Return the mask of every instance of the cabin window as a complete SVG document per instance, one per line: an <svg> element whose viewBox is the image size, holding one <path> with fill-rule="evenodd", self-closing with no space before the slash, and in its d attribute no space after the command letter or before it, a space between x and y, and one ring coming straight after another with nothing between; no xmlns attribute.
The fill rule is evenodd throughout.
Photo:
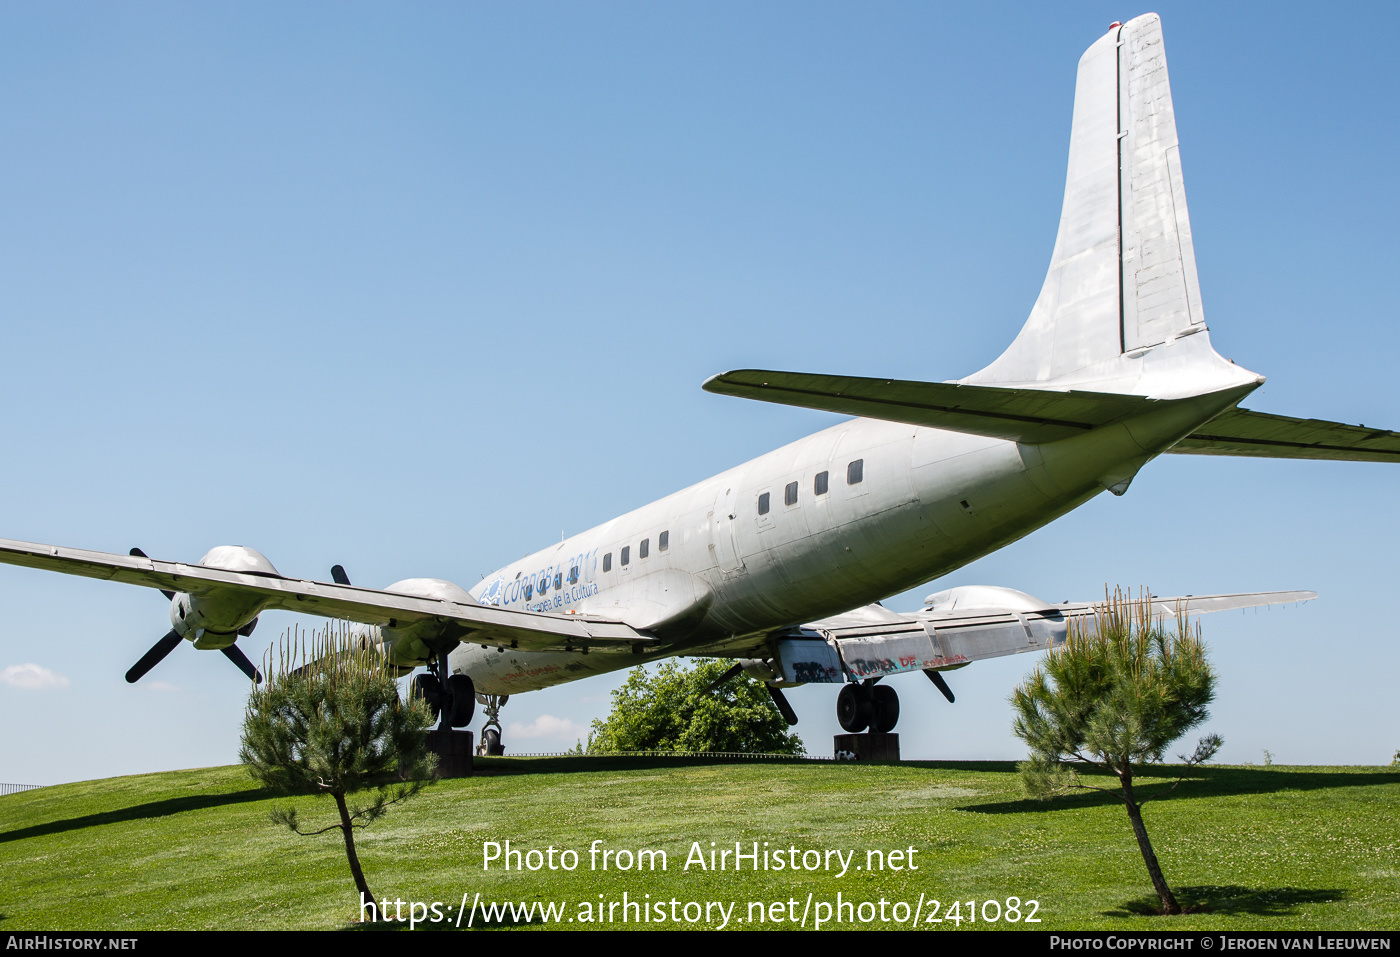
<svg viewBox="0 0 1400 957"><path fill-rule="evenodd" d="M764 492L758 497L758 515L768 514L770 510L770 493Z"/></svg>
<svg viewBox="0 0 1400 957"><path fill-rule="evenodd" d="M658 537L658 551L664 551L668 550L669 544L669 531L662 531Z"/></svg>
<svg viewBox="0 0 1400 957"><path fill-rule="evenodd" d="M612 565L612 553L605 553L603 560L603 570L605 573L611 571Z"/></svg>
<svg viewBox="0 0 1400 957"><path fill-rule="evenodd" d="M563 572L557 572L554 577L553 585L554 589L559 590L562 586Z"/></svg>
<svg viewBox="0 0 1400 957"><path fill-rule="evenodd" d="M527 582L523 589L523 594L526 601L530 600L533 595L533 583Z"/></svg>
<svg viewBox="0 0 1400 957"><path fill-rule="evenodd" d="M580 576L580 572L578 564L570 567L570 570L568 580L571 584L577 583Z"/></svg>
<svg viewBox="0 0 1400 957"><path fill-rule="evenodd" d="M620 564L624 566L628 565L630 560L630 546L625 546L621 548L620 557Z"/></svg>
<svg viewBox="0 0 1400 957"><path fill-rule="evenodd" d="M848 464L848 485L852 485L861 483L863 479L863 459L858 459Z"/></svg>
<svg viewBox="0 0 1400 957"><path fill-rule="evenodd" d="M791 506L797 503L798 497L798 482L791 482L785 488L784 498L786 506Z"/></svg>
<svg viewBox="0 0 1400 957"><path fill-rule="evenodd" d="M544 574L539 581L538 590L542 597L549 589L549 584L550 580L548 575Z"/></svg>
<svg viewBox="0 0 1400 957"><path fill-rule="evenodd" d="M640 544L639 549L639 558L644 559L649 556L649 539L643 539Z"/></svg>
<svg viewBox="0 0 1400 957"><path fill-rule="evenodd" d="M828 493L829 474L827 471L822 471L815 476L814 483L814 494L820 496Z"/></svg>

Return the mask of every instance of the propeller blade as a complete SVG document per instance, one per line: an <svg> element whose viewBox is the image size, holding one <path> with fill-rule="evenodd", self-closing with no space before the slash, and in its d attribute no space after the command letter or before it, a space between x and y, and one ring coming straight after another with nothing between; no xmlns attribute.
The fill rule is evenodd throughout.
<svg viewBox="0 0 1400 957"><path fill-rule="evenodd" d="M230 645L220 650L223 654L241 670L253 683L260 683L262 679L260 672L240 649L235 645Z"/></svg>
<svg viewBox="0 0 1400 957"><path fill-rule="evenodd" d="M777 709L790 727L798 724L798 717L786 697L780 689L770 684L764 683Z"/></svg>
<svg viewBox="0 0 1400 957"><path fill-rule="evenodd" d="M955 698L953 693L939 672L934 670L925 670L924 672L930 680L950 703L954 702Z"/></svg>
<svg viewBox="0 0 1400 957"><path fill-rule="evenodd" d="M173 650L182 641L182 637L173 628L149 650L126 674L125 678L128 683L135 683Z"/></svg>
<svg viewBox="0 0 1400 957"><path fill-rule="evenodd" d="M712 692L720 686L742 672L742 665L735 664L714 681L710 685L707 691Z"/></svg>
<svg viewBox="0 0 1400 957"><path fill-rule="evenodd" d="M134 547L130 549L129 554L134 557L149 558L140 548ZM161 589L161 593L169 600L174 600L175 592L169 590Z"/></svg>
<svg viewBox="0 0 1400 957"><path fill-rule="evenodd" d="M252 634L258 622L258 618L256 617L242 627L237 630L237 634L242 637L247 637Z"/></svg>
<svg viewBox="0 0 1400 957"><path fill-rule="evenodd" d="M345 585L350 585L351 583L345 570L342 565L337 564L332 567L331 572L333 580L336 584Z"/></svg>

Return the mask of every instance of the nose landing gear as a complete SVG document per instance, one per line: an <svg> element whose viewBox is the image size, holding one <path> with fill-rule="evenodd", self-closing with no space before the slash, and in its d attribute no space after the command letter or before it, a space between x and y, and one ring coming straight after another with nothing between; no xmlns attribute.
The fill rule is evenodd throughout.
<svg viewBox="0 0 1400 957"><path fill-rule="evenodd" d="M484 713L487 719L481 732L478 754L484 756L500 756L504 754L504 747L502 743L502 727L499 720L500 709L509 699L509 695L483 695L478 697L483 705Z"/></svg>

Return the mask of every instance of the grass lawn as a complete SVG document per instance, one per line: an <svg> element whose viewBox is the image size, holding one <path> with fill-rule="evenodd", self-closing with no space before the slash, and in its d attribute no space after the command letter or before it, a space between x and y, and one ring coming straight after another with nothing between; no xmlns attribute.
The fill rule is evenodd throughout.
<svg viewBox="0 0 1400 957"><path fill-rule="evenodd" d="M727 907L730 928L813 926L825 904L827 928L981 929L1400 929L1400 771L1393 768L1199 767L1172 795L1146 806L1145 819L1166 877L1190 913L1173 919L1152 915L1156 900L1122 806L1101 795L1080 795L1043 803L1022 799L1013 764L1001 762L925 762L886 766L818 762L724 763L676 759L479 759L477 777L438 783L356 836L369 886L383 899L433 902L451 925L462 901L559 902L565 928L718 927ZM0 930L241 929L337 929L356 925L359 910L338 832L302 838L269 823L268 811L282 800L259 789L239 766L128 777L57 786L0 797ZM483 870L483 843L510 840L512 849L578 852L576 870ZM813 869L733 870L733 845L796 851ZM665 850L666 871L591 867L589 849L596 840L600 851ZM330 824L335 810L329 799L298 798L303 826ZM684 868L694 841L702 852L731 850L727 870ZM538 913L494 922L546 927ZM1008 898L1019 898L1020 923L1008 923ZM894 852L879 871L867 851ZM622 910L623 895L646 908ZM828 850L847 855L846 873Z"/></svg>

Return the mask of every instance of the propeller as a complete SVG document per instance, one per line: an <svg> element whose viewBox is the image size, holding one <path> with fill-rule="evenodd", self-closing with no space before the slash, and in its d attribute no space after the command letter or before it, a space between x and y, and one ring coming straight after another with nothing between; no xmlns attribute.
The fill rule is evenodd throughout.
<svg viewBox="0 0 1400 957"><path fill-rule="evenodd" d="M141 659L129 669L125 676L127 683L135 683L163 659L182 641L182 637L179 633L172 629L144 654Z"/></svg>
<svg viewBox="0 0 1400 957"><path fill-rule="evenodd" d="M352 585L343 565L335 564L331 569L332 578L335 583L341 585Z"/></svg>
<svg viewBox="0 0 1400 957"><path fill-rule="evenodd" d="M735 664L724 672L721 676L711 683L706 692L712 692L725 683L742 672L743 668L741 664Z"/></svg>
<svg viewBox="0 0 1400 957"><path fill-rule="evenodd" d="M954 694L940 673L934 670L926 669L924 673L943 695L949 703L953 703L955 700Z"/></svg>
<svg viewBox="0 0 1400 957"><path fill-rule="evenodd" d="M125 678L128 683L135 683L174 650L183 641L183 636L173 628L154 645L126 672ZM220 651L251 680L259 684L262 679L260 672L236 645L229 645ZM245 637L252 633L258 621L256 617L237 630L237 635ZM128 553L134 557L149 558L142 549L134 547ZM169 600L174 601L177 593L161 588L161 593Z"/></svg>
<svg viewBox="0 0 1400 957"><path fill-rule="evenodd" d="M794 726L799 722L795 711L781 690L765 681L764 686L767 690L776 708L789 726ZM707 691L712 692L725 683L742 672L743 664L735 664L728 669L719 677L711 683Z"/></svg>
<svg viewBox="0 0 1400 957"><path fill-rule="evenodd" d="M794 726L798 724L798 718L794 710L781 690L770 684L764 683L777 709L789 726Z"/></svg>
<svg viewBox="0 0 1400 957"><path fill-rule="evenodd" d="M263 680L260 672L240 649L235 645L230 645L221 649L222 653L242 671L253 683L259 683Z"/></svg>
<svg viewBox="0 0 1400 957"><path fill-rule="evenodd" d="M130 549L129 555L133 557L149 558L144 551L136 547ZM169 600L173 600L175 596L175 592L161 588L161 593Z"/></svg>

